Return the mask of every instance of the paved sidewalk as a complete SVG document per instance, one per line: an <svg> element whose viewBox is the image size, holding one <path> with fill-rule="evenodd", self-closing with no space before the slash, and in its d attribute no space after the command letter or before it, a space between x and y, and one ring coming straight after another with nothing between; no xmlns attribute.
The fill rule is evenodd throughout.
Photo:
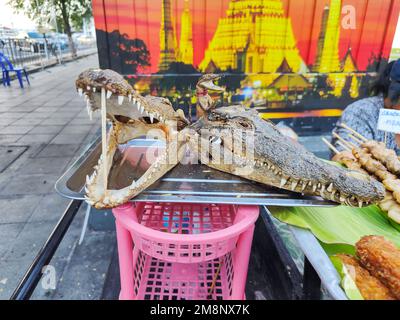
<svg viewBox="0 0 400 320"><path fill-rule="evenodd" d="M88 142L92 140L100 125L97 118L91 122L88 117L84 101L76 93L74 81L79 72L86 68L99 66L96 54L61 66L57 66L31 75L31 86L21 90L14 80L11 88L0 87L0 292L0 299L8 299L23 274L54 227L69 202L54 192L54 183L76 157ZM61 273L61 260L69 261L76 246L76 242L79 235L83 213L82 211L74 222L73 229L60 249L63 254L57 262L60 266L57 271ZM96 298L95 294L85 296L83 291L79 298ZM89 264L90 260L81 262L82 265ZM99 237L95 235L89 242ZM81 251L89 250L81 247ZM45 295L52 295L50 291Z"/></svg>

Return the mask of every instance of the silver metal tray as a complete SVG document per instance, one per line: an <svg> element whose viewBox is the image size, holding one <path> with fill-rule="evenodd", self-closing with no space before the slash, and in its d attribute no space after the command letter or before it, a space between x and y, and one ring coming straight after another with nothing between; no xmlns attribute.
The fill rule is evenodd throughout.
<svg viewBox="0 0 400 320"><path fill-rule="evenodd" d="M185 165L179 164L162 178L136 197L133 201L176 202L209 203L287 206L291 207L298 206L337 206L332 202L326 201L319 197L304 196L253 182L222 172L213 169L203 165ZM84 199L83 189L85 182L85 177L93 172L93 168L97 163L101 150L100 138L97 138L78 159L62 176L56 183L55 188L60 195L72 199ZM121 171L119 178L114 180L119 182L119 187L123 187L124 175L139 176L149 165L144 160L143 154L151 148L163 148L162 141L137 139L129 143L128 147L135 156L138 163L136 168L130 162L130 166Z"/></svg>

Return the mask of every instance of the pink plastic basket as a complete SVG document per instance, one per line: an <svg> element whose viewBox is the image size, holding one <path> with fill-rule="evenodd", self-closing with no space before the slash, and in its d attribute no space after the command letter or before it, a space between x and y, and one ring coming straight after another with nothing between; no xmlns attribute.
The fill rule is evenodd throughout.
<svg viewBox="0 0 400 320"><path fill-rule="evenodd" d="M139 252L134 271L134 291L136 299L142 300L227 300L232 296L233 286L233 266L231 253L223 257L205 262L188 264L184 264L167 262L151 257L142 252Z"/></svg>
<svg viewBox="0 0 400 320"><path fill-rule="evenodd" d="M258 210L248 210L250 206L217 205L213 204L155 203L138 203L134 211L135 217L123 215L117 219L130 231L136 247L140 250L153 257L166 261L184 263L196 263L215 259L224 255L235 249L239 235L255 223L258 216Z"/></svg>
<svg viewBox="0 0 400 320"><path fill-rule="evenodd" d="M116 220L121 282L120 299L243 299L255 220L256 222L260 209L256 206L244 206L201 204L167 203L129 203L113 210Z"/></svg>

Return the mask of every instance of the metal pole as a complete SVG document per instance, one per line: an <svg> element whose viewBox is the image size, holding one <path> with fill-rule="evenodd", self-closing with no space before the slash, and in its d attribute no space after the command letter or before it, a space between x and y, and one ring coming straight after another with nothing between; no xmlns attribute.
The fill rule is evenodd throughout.
<svg viewBox="0 0 400 320"><path fill-rule="evenodd" d="M35 258L31 265L20 282L9 300L26 300L30 298L41 278L43 267L49 264L52 258L74 218L82 203L82 200L72 200L69 205L53 230L50 236Z"/></svg>

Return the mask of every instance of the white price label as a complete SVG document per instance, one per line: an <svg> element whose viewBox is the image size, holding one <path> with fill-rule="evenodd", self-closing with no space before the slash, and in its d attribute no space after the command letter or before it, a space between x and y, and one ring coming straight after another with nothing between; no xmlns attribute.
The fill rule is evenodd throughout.
<svg viewBox="0 0 400 320"><path fill-rule="evenodd" d="M381 109L380 112L378 123L378 130L395 133L399 134L400 132L400 111L387 109Z"/></svg>

